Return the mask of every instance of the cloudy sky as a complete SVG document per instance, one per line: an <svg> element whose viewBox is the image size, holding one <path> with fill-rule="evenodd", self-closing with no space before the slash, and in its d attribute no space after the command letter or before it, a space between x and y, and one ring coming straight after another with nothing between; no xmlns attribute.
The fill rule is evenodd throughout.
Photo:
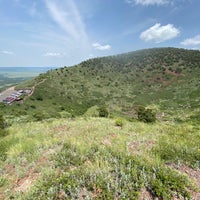
<svg viewBox="0 0 200 200"><path fill-rule="evenodd" d="M193 49L200 49L200 0L0 0L0 66L4 67L11 66L51 66L60 67L73 65L90 58L116 54L147 48L158 47L173 47Z"/></svg>

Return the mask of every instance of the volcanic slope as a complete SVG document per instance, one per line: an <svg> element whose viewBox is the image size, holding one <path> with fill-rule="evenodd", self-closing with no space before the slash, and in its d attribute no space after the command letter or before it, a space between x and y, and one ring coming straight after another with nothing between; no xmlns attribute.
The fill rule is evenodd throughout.
<svg viewBox="0 0 200 200"><path fill-rule="evenodd" d="M114 111L126 113L130 112L138 105L148 106L149 105L158 105L161 110L188 109L193 109L200 106L200 51L194 50L189 50L173 48L155 48L151 49L141 50L114 56L90 59L72 67L64 67L49 71L40 75L34 79L18 86L20 88L27 87L32 87L36 85L34 93L31 97L27 99L23 105L26 111L33 111L35 108L59 112L64 110L74 115L80 115L84 113L91 107L97 105L105 105L110 111Z"/></svg>

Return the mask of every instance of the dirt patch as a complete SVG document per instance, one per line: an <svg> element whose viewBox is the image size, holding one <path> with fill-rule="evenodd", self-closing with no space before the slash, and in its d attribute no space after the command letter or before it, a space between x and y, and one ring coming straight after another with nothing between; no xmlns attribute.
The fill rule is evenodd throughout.
<svg viewBox="0 0 200 200"><path fill-rule="evenodd" d="M28 175L25 177L21 179L17 179L14 187L14 190L18 192L24 193L30 189L30 188L33 184L33 182L35 182L38 178L40 175L40 173L38 173L35 171L33 170L35 169L31 169L30 171L29 169Z"/></svg>
<svg viewBox="0 0 200 200"><path fill-rule="evenodd" d="M113 133L110 134L105 138L101 141L103 145L108 146L110 146L112 144L112 140L116 138L117 136L117 134Z"/></svg>
<svg viewBox="0 0 200 200"><path fill-rule="evenodd" d="M129 150L129 152L134 153L138 153L144 150L144 148L148 150L152 148L155 144L156 142L152 140L148 141L137 141L129 142L128 141L127 146Z"/></svg>
<svg viewBox="0 0 200 200"><path fill-rule="evenodd" d="M8 164L3 167L4 174L14 174L15 172L15 166L11 164Z"/></svg>
<svg viewBox="0 0 200 200"><path fill-rule="evenodd" d="M47 165L53 165L52 161L49 160L49 156L54 154L59 151L61 147L59 146L55 146L57 147L49 149L43 153L36 163L34 167L32 167L30 168L23 178L17 178L14 183L13 190L13 191L22 193L26 193L34 184L37 179L41 176L41 174L40 169L38 172L37 169L35 167L36 166L39 167L37 166L43 167Z"/></svg>
<svg viewBox="0 0 200 200"><path fill-rule="evenodd" d="M154 198L149 191L145 188L143 188L140 193L140 195L139 200L154 200Z"/></svg>
<svg viewBox="0 0 200 200"><path fill-rule="evenodd" d="M176 77L182 76L182 77L186 76L184 74L175 72L176 71L171 71L168 69L166 69L165 72L165 74L170 75L172 75Z"/></svg>
<svg viewBox="0 0 200 200"><path fill-rule="evenodd" d="M112 142L111 141L110 139L103 139L102 142L102 144L106 146L110 146Z"/></svg>
<svg viewBox="0 0 200 200"><path fill-rule="evenodd" d="M0 190L0 200L4 200L5 199L2 192Z"/></svg>
<svg viewBox="0 0 200 200"><path fill-rule="evenodd" d="M69 130L69 127L65 125L60 125L62 126L57 126L53 128L53 131L57 133L58 132L64 132Z"/></svg>

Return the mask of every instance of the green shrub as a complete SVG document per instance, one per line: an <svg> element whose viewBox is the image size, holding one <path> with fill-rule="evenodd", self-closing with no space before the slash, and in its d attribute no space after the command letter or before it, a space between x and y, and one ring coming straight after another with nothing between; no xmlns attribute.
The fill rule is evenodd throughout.
<svg viewBox="0 0 200 200"><path fill-rule="evenodd" d="M45 119L45 113L43 112L40 111L33 113L33 115L32 115L36 121L43 121L41 120Z"/></svg>
<svg viewBox="0 0 200 200"><path fill-rule="evenodd" d="M115 125L121 127L125 126L124 125L124 120L122 118L119 118L115 119Z"/></svg>
<svg viewBox="0 0 200 200"><path fill-rule="evenodd" d="M152 109L147 109L142 106L139 106L137 110L138 120L146 123L151 123L156 121L156 117L155 113L153 113Z"/></svg>
<svg viewBox="0 0 200 200"><path fill-rule="evenodd" d="M99 108L99 117L108 117L109 113L106 107L103 106Z"/></svg>
<svg viewBox="0 0 200 200"><path fill-rule="evenodd" d="M0 114L0 129L5 129L6 125L5 121L2 114Z"/></svg>
<svg viewBox="0 0 200 200"><path fill-rule="evenodd" d="M99 107L95 105L95 106L90 107L85 113L84 116L89 117L99 117Z"/></svg>
<svg viewBox="0 0 200 200"><path fill-rule="evenodd" d="M7 135L7 131L5 129L7 125L3 117L4 116L0 114L0 137L3 137Z"/></svg>

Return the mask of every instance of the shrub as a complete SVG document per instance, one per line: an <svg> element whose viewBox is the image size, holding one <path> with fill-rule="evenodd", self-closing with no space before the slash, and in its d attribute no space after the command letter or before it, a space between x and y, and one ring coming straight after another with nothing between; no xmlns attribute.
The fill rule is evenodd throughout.
<svg viewBox="0 0 200 200"><path fill-rule="evenodd" d="M109 113L106 107L103 106L99 108L99 117L108 117Z"/></svg>
<svg viewBox="0 0 200 200"><path fill-rule="evenodd" d="M7 135L7 131L5 129L7 125L3 117L4 116L0 114L0 137L3 137Z"/></svg>
<svg viewBox="0 0 200 200"><path fill-rule="evenodd" d="M95 105L95 106L90 107L85 113L84 115L87 117L99 117L99 110L98 106Z"/></svg>
<svg viewBox="0 0 200 200"><path fill-rule="evenodd" d="M156 121L156 116L151 109L146 109L142 106L138 106L140 107L137 109L138 120L146 123L151 123Z"/></svg>
<svg viewBox="0 0 200 200"><path fill-rule="evenodd" d="M0 114L0 129L4 129L6 125L5 121L2 114Z"/></svg>
<svg viewBox="0 0 200 200"><path fill-rule="evenodd" d="M36 121L43 121L41 120L45 119L45 113L43 112L40 111L33 113L33 115L32 115Z"/></svg>
<svg viewBox="0 0 200 200"><path fill-rule="evenodd" d="M121 127L125 126L124 125L124 120L121 118L117 118L115 121L115 125Z"/></svg>

